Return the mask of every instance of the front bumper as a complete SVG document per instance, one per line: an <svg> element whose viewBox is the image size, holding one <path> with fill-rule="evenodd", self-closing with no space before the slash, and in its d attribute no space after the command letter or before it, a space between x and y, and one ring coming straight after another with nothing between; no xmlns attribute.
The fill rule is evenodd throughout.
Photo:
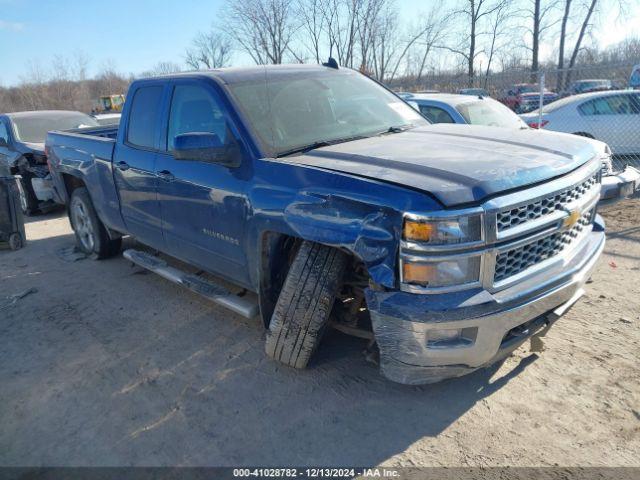
<svg viewBox="0 0 640 480"><path fill-rule="evenodd" d="M582 296L584 283L588 280L604 247L605 237L603 220L597 215L592 231L574 254L564 262L499 292L492 293L482 289L435 295L423 295L397 291L385 292L366 289L366 296L375 335L380 351L381 372L391 380L405 384L425 384L463 375L502 359L541 328L554 321ZM458 343L446 344L429 342L429 331L458 328L465 333Z"/></svg>
<svg viewBox="0 0 640 480"><path fill-rule="evenodd" d="M611 204L628 197L632 196L640 187L640 171L632 167L627 166L624 171L605 176L602 179L601 195L599 205L606 205Z"/></svg>

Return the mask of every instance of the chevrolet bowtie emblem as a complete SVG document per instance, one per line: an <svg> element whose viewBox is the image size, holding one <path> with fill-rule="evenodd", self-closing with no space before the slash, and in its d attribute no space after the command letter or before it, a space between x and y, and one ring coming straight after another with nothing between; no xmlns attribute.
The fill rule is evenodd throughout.
<svg viewBox="0 0 640 480"><path fill-rule="evenodd" d="M581 211L576 209L570 212L568 217L564 219L563 225L566 227L572 227L578 222L581 217Z"/></svg>

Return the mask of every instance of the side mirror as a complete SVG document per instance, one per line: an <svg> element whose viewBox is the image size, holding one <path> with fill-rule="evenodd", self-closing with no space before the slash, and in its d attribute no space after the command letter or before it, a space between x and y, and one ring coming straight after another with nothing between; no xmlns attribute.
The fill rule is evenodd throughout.
<svg viewBox="0 0 640 480"><path fill-rule="evenodd" d="M215 133L193 132L179 135L175 137L173 155L176 160L196 161L220 164L229 167L237 167L240 163L240 149L238 143L234 140L225 145L223 145L219 137Z"/></svg>

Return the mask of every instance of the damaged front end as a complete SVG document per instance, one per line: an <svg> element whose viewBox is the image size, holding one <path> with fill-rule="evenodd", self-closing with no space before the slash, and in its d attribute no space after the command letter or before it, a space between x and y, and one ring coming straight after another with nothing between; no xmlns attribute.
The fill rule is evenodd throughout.
<svg viewBox="0 0 640 480"><path fill-rule="evenodd" d="M20 177L19 185L22 210L26 213L33 213L37 211L47 211L55 207L57 201L52 179L47 161L46 153L32 152L23 155L16 163L14 170L16 174Z"/></svg>
<svg viewBox="0 0 640 480"><path fill-rule="evenodd" d="M604 225L596 210L600 192L600 167L597 161L592 161L568 175L538 186L489 200L477 208L439 214L406 213L399 253L399 288L366 288L365 295L374 333L380 352L381 371L391 380L406 384L430 383L466 374L504 358L524 341L555 321L584 294L583 289L604 247Z"/></svg>

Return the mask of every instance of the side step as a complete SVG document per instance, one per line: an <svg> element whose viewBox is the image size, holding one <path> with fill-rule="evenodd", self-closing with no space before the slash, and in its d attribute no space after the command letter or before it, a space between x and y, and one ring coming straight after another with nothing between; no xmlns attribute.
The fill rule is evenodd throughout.
<svg viewBox="0 0 640 480"><path fill-rule="evenodd" d="M128 249L123 252L123 257L138 265L155 273L168 280L181 285L194 292L199 294L220 305L225 307L242 316L250 319L256 317L259 312L258 304L247 298L240 297L230 292L222 286L193 274L188 273L173 267L169 265L163 260L145 252L133 249Z"/></svg>

